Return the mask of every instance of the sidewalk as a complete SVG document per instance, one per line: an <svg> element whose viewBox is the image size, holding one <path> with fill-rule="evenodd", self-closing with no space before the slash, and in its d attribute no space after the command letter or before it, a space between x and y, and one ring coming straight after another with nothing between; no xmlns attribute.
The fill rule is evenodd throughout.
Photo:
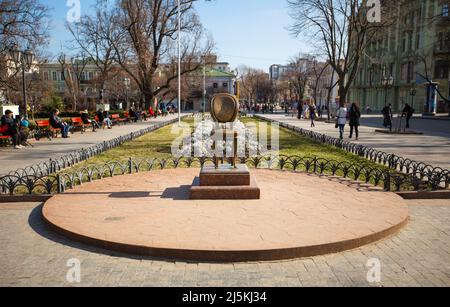
<svg viewBox="0 0 450 307"><path fill-rule="evenodd" d="M16 150L10 147L4 148L0 148L0 174L6 174L12 171L52 159L57 158L83 148L87 148L106 141L144 129L158 123L165 122L177 118L174 114L164 118L153 119L149 121L117 126L110 130L106 129L104 130L100 129L94 133L89 129L84 135L79 132L71 134L69 139L56 138L51 141L45 138L39 141L31 140L30 141L34 148L28 147L21 150Z"/></svg>
<svg viewBox="0 0 450 307"><path fill-rule="evenodd" d="M446 169L450 169L450 123L445 121L432 121L416 119L412 122L413 130L424 132L424 135L390 135L375 133L375 128L379 128L381 125L377 117L372 117L368 118L364 117L361 121L363 125L360 128L360 141L352 141L356 143L389 153L395 154L400 156ZM284 114L258 114L260 117L281 122L335 137L339 137L338 131L333 124L329 124L322 122L316 122L316 128L310 128L310 120L299 120L290 116L288 117ZM346 127L346 140L348 140L349 130L348 124Z"/></svg>

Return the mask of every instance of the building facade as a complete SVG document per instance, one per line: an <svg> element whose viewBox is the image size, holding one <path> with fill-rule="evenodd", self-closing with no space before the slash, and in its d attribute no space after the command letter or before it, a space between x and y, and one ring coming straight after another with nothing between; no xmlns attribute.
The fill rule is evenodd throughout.
<svg viewBox="0 0 450 307"><path fill-rule="evenodd" d="M91 62L78 68L76 65L70 65L72 77L76 82L79 77L79 88L83 98L82 105L88 108L94 108L96 103L99 103L101 97L112 104L113 109L119 105L124 108L128 108L139 101L133 101L133 97L139 97L139 90L131 85L127 87L124 83L126 79L131 80L118 66L113 80L108 80L106 87L101 94L98 80L101 75L101 73L96 65ZM215 93L235 93L236 79L235 73L231 72L230 64L226 62L216 62L209 65L206 71L206 81L207 97L211 97ZM67 82L68 74L66 70L63 74L63 66L59 63L46 63L40 65L39 72L41 79L51 85L55 94L61 97L71 99ZM183 104L185 109L200 111L203 109L203 69L202 69L188 77L194 81L190 83L196 85L185 90L192 92L189 95L184 95L186 102ZM176 101L170 100L174 105L179 103ZM209 108L208 103L205 107Z"/></svg>
<svg viewBox="0 0 450 307"><path fill-rule="evenodd" d="M448 107L444 100L449 98L450 78L449 74L450 52L450 31L449 2L441 0L410 0L406 1L398 1L396 10L393 14L392 23L376 37L365 52L350 93L350 101L359 103L363 108L369 107L374 110L380 110L387 104L392 104L393 112L400 112L406 103L412 105L417 112L427 113L434 110L438 112L448 112ZM430 108L430 98L434 100ZM435 91L437 86L439 92Z"/></svg>
<svg viewBox="0 0 450 307"><path fill-rule="evenodd" d="M282 79L286 74L290 72L294 69L293 67L288 65L284 65L274 64L275 65L271 65L270 68L269 73L271 81L278 81Z"/></svg>
<svg viewBox="0 0 450 307"><path fill-rule="evenodd" d="M213 95L220 93L226 93L234 95L238 94L237 91L237 84L236 80L237 76L229 68L229 63L225 67L224 63L216 63L205 69L203 77L203 69L196 73L191 75L191 84L195 84L195 85L189 96L186 108L187 110L200 111L210 112L210 106L209 102ZM205 82L203 84L203 78L205 78ZM206 95L204 95L204 91L206 91Z"/></svg>
<svg viewBox="0 0 450 307"><path fill-rule="evenodd" d="M324 62L319 62L312 58L300 59L296 65L281 65L275 64L270 67L269 75L273 85L278 91L278 101L284 103L291 103L299 101L295 88L290 81L291 78L304 78L298 75L303 73L307 79L304 93L303 102L306 103L314 102L318 106L326 106L329 102L332 108L335 103L338 96L337 76L331 66Z"/></svg>
<svg viewBox="0 0 450 307"><path fill-rule="evenodd" d="M68 78L68 71L63 72L63 66L59 63L46 63L39 66L39 73L43 81L51 83L56 94L64 98L67 93L67 87L66 78ZM99 91L96 87L96 81L99 74L98 67L93 64L88 64L80 68L78 73L76 67L73 68L71 73L75 81L79 75L80 90L86 98L94 100L99 98Z"/></svg>

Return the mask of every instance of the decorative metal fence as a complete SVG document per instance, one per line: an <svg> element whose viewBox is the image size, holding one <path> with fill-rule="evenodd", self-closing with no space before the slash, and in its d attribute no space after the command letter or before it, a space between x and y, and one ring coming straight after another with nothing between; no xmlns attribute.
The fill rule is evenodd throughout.
<svg viewBox="0 0 450 307"><path fill-rule="evenodd" d="M62 193L69 189L73 189L75 186L109 177L174 168L201 168L207 163L214 163L215 158L179 158L135 160L131 159L124 161L115 161L103 164L84 167L72 172L52 174L46 176L36 175L22 175L18 173L0 177L0 194L14 195L21 194L49 194ZM448 177L438 177L434 175L423 180L416 174L403 174L378 168L357 165L347 162L342 162L313 157L287 156L259 156L261 157L242 158L240 162L248 165L253 168L292 171L299 171L316 174L337 176L362 183L381 186L387 191L401 191L438 190L442 184L448 185Z"/></svg>
<svg viewBox="0 0 450 307"><path fill-rule="evenodd" d="M24 177L28 176L39 177L45 177L56 173L101 154L109 150L120 146L127 142L131 141L148 133L153 132L178 121L177 118L172 120L161 123L157 123L151 126L132 133L109 140L92 146L87 148L83 148L55 159L50 159L46 161L13 171L6 175L0 175L0 179L9 176Z"/></svg>
<svg viewBox="0 0 450 307"><path fill-rule="evenodd" d="M337 176L382 187L387 191L410 191L448 189L450 182L450 172L446 170L367 147L296 127L286 124L279 124L283 127L322 143L332 145L386 167L385 169L313 157L289 156L264 156L244 158L239 161L255 168L263 168L281 170L303 171L309 173ZM201 167L208 163L214 163L215 158L176 158L139 160L115 161L99 165L88 166L72 172L63 172L68 168L102 153L148 133L174 123L177 119L164 122L121 137L54 159L0 176L0 194L8 195L27 194L46 194L61 193L78 185L88 182L114 176L161 169L188 167Z"/></svg>
<svg viewBox="0 0 450 307"><path fill-rule="evenodd" d="M445 169L409 159L393 154L387 153L373 148L343 140L323 134L308 130L288 124L279 122L275 120L271 120L257 115L253 116L261 120L279 124L282 127L304 136L311 138L314 141L334 146L348 152L365 158L371 161L384 166L397 173L403 173L412 178L416 178L420 181L426 181L437 190L440 186L449 189L450 177L450 170Z"/></svg>

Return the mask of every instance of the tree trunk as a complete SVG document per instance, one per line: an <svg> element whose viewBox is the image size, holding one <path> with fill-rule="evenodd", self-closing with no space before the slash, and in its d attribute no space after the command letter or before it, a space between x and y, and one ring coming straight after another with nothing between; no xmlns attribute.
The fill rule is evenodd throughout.
<svg viewBox="0 0 450 307"><path fill-rule="evenodd" d="M148 110L152 105L154 102L154 96L153 92L149 91L145 91L145 92L143 96L144 101L143 101L141 105L143 106L145 110Z"/></svg>
<svg viewBox="0 0 450 307"><path fill-rule="evenodd" d="M339 95L340 103L339 101L340 107L344 107L346 105L347 99L347 90L345 86L345 82L339 82L339 87L340 85L339 91Z"/></svg>

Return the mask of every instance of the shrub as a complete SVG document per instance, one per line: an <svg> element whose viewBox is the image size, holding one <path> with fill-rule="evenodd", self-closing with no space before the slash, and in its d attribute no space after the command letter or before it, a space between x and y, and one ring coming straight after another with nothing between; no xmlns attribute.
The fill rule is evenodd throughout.
<svg viewBox="0 0 450 307"><path fill-rule="evenodd" d="M55 109L63 110L64 108L64 103L61 97L57 96L52 96L43 107L43 111L48 114L49 114Z"/></svg>

